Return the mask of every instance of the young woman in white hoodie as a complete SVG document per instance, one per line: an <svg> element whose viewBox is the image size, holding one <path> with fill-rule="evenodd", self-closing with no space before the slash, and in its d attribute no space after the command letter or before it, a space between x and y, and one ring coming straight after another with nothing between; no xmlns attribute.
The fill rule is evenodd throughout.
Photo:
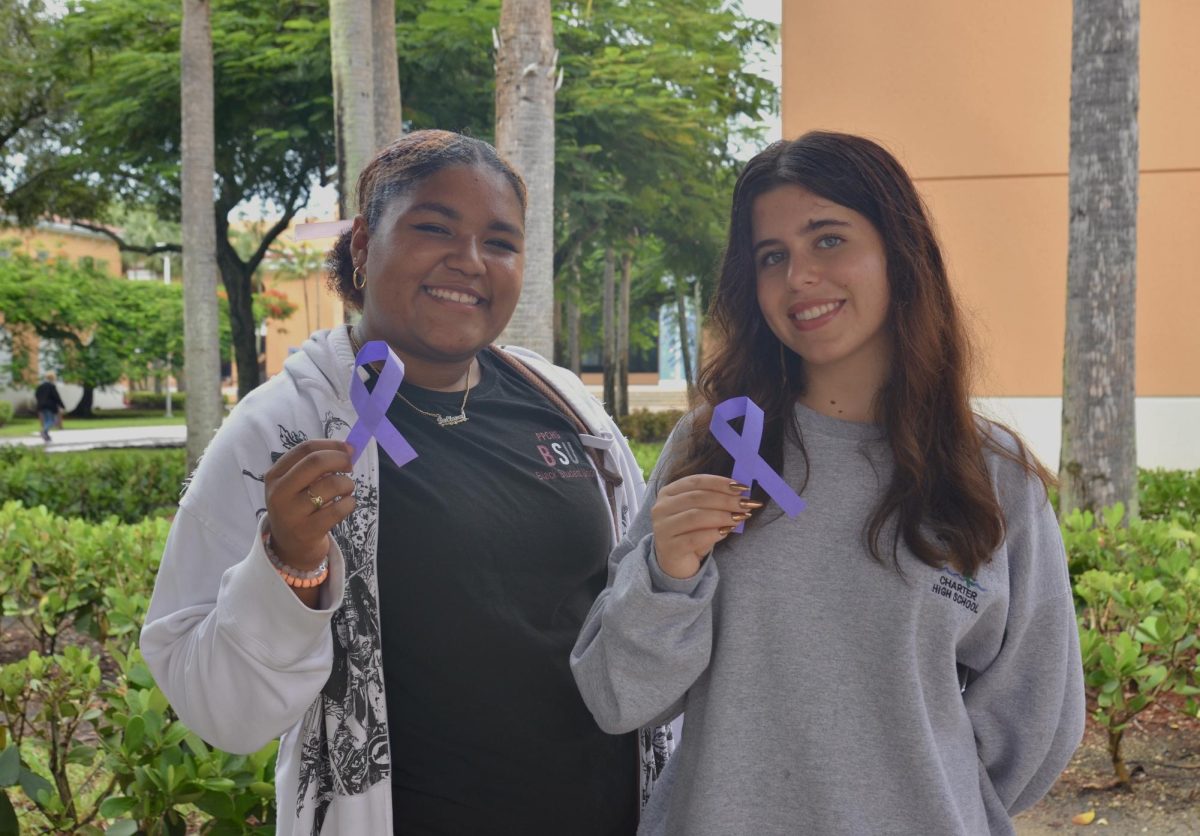
<svg viewBox="0 0 1200 836"><path fill-rule="evenodd" d="M522 281L525 187L517 173L485 142L442 131L418 131L395 141L366 166L358 182L359 213L330 255L331 287L362 316L355 325L315 333L275 377L240 402L209 448L185 491L168 542L141 641L147 663L183 721L212 744L232 752L250 752L281 736L277 771L278 833L315 834L632 833L642 798L663 760L663 736L602 733L582 702L568 670L569 651L592 601L605 584L607 555L637 509L643 482L637 463L613 422L573 375L527 350L492 346L514 312ZM370 341L385 341L406 366L396 397L380 406L418 456L401 466L373 440L354 464L346 439L359 417L349 395L354 374L374 391L380 364L355 369L356 352Z"/></svg>

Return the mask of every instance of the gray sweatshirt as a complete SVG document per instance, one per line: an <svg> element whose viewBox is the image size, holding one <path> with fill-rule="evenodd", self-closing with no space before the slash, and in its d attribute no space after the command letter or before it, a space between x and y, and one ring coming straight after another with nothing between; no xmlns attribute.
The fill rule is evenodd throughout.
<svg viewBox="0 0 1200 836"><path fill-rule="evenodd" d="M1013 462L991 454L987 460L1008 527L1005 541L974 579L922 564L900 543L900 570L870 558L866 545L865 525L891 475L891 453L877 426L844 422L797 405L796 413L810 461L805 510L790 520L771 502L742 535L730 534L691 579L677 580L662 573L655 559L650 510L661 481L661 460L640 513L611 558L609 582L590 613L570 660L584 699L603 729L622 733L685 713L682 741L645 808L639 834L685 836L760 834L1013 834L1010 817L1041 799L1067 764L1082 735L1085 709L1077 630L1061 534L1043 488ZM782 475L794 487L804 483L803 457L789 446Z"/></svg>

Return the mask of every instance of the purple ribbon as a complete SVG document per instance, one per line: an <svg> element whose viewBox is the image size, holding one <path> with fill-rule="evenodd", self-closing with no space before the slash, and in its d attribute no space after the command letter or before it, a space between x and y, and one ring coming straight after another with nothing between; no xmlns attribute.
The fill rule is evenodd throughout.
<svg viewBox="0 0 1200 836"><path fill-rule="evenodd" d="M764 411L747 396L728 399L714 408L710 424L710 432L734 460L732 479L752 488L756 480L771 498L782 508L789 517L794 516L804 509L806 504L781 477L759 454L764 422ZM745 422L740 436L729 424L732 420L745 416ZM733 528L735 533L742 533L744 526L744 521Z"/></svg>
<svg viewBox="0 0 1200 836"><path fill-rule="evenodd" d="M386 416L386 412L398 390L404 375L404 364L384 341L373 341L365 344L359 351L355 359L355 369L351 375L350 394L352 403L359 417L346 440L353 448L352 463L357 462L372 435L397 466L403 466L417 457L417 453ZM369 391L357 372L357 368L382 360L384 364L373 391Z"/></svg>

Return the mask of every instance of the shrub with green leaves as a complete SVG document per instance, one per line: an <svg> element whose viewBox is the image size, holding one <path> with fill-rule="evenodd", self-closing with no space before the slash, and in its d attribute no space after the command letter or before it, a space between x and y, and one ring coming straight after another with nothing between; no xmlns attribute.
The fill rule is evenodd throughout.
<svg viewBox="0 0 1200 836"><path fill-rule="evenodd" d="M1174 520L1132 520L1126 528L1120 525L1125 509L1119 505L1105 511L1098 520L1089 512L1074 512L1062 521L1075 590L1086 688L1096 721L1106 729L1111 762L1118 781L1127 787L1131 779L1120 748L1125 731L1136 716L1154 704L1164 693L1173 692L1187 696L1186 711L1196 716L1200 709L1194 697L1200 693L1200 670L1197 666L1196 649L1200 636L1200 534Z"/></svg>
<svg viewBox="0 0 1200 836"><path fill-rule="evenodd" d="M6 425L12 418L14 414L14 405L10 402L0 400L0 427Z"/></svg>
<svg viewBox="0 0 1200 836"><path fill-rule="evenodd" d="M107 763L117 790L100 805L101 815L117 820L106 833L184 832L181 808L191 804L212 818L205 824L205 833L241 834L274 832L274 774L277 740L252 755L234 755L209 747L176 718L137 650L128 655L116 654L125 683L120 688L109 692L100 729Z"/></svg>
<svg viewBox="0 0 1200 836"><path fill-rule="evenodd" d="M1200 520L1200 470L1192 471L1154 469L1139 471L1139 515L1146 519L1181 517Z"/></svg>
<svg viewBox="0 0 1200 836"><path fill-rule="evenodd" d="M104 644L133 642L148 607L149 594L170 526L165 519L147 519L135 525L120 524L114 517L99 523L54 515L43 507L28 509L13 501L0 506L0 598L4 614L26 630L42 654L51 655L60 650L60 639L67 628Z"/></svg>
<svg viewBox="0 0 1200 836"><path fill-rule="evenodd" d="M8 759L10 784L17 784L44 820L46 829L58 833L101 833L92 823L99 812L100 803L92 785L98 778L98 748L85 742L86 733L101 713L96 703L103 685L97 658L87 649L68 645L61 654L45 657L34 650L27 658L0 668L0 716L4 722L5 737L12 741L0 756L0 760ZM46 775L28 766L23 755L23 745L38 740L47 752ZM12 806L5 790L0 808Z"/></svg>
<svg viewBox="0 0 1200 836"><path fill-rule="evenodd" d="M17 813L35 831L92 834L182 834L199 809L205 833L238 834L273 832L275 742L251 756L234 755L208 747L174 715L135 646L169 527L165 519L148 519L130 526L111 518L97 524L10 502L0 507L0 595L4 614L30 635L38 649L0 669L0 833L16 832Z"/></svg>
<svg viewBox="0 0 1200 836"><path fill-rule="evenodd" d="M128 449L57 453L47 453L39 448L0 446L0 503L16 499L28 507L45 506L55 514L97 521L113 516L124 522L133 523L151 515L169 513L177 506L185 471L185 458L183 449Z"/></svg>

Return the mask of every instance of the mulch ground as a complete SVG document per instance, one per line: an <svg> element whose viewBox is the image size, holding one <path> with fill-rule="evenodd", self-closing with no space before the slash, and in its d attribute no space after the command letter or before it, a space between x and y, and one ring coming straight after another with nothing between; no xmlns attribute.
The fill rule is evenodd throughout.
<svg viewBox="0 0 1200 836"><path fill-rule="evenodd" d="M1082 836L1090 832L1112 836L1151 834L1155 836L1195 836L1200 833L1200 720L1183 715L1181 698L1169 696L1137 717L1125 734L1122 750L1133 778L1131 789L1115 788L1105 730L1089 721L1084 740L1068 768L1044 800L1016 819L1018 836L1048 836L1073 832ZM1095 818L1089 826L1072 824L1074 816L1094 810Z"/></svg>

